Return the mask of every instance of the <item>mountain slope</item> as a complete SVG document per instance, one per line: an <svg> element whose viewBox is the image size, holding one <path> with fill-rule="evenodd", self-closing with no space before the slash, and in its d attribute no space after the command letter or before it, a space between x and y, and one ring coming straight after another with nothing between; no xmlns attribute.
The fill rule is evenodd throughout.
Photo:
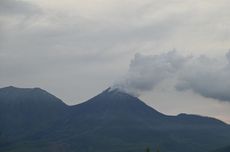
<svg viewBox="0 0 230 152"><path fill-rule="evenodd" d="M13 139L20 139L29 135L34 134L39 131L45 129L50 126L58 120L68 107L59 99L45 91L39 88L28 89L16 88L11 86L4 88L0 89L0 121L1 123L0 127L2 134L10 140Z"/></svg>
<svg viewBox="0 0 230 152"><path fill-rule="evenodd" d="M220 148L216 150L212 151L213 152L230 152L230 146L228 146L226 147Z"/></svg>
<svg viewBox="0 0 230 152"><path fill-rule="evenodd" d="M173 151L177 152L182 151L200 151L195 147L202 147L201 151L210 149L219 145L225 145L230 138L228 125L216 119L194 115L181 114L177 116L167 116L146 105L142 101L135 97L129 95L118 90L112 90L108 89L91 99L79 105L73 106L71 116L75 116L71 120L70 124L75 124L72 126L84 126L82 130L78 127L80 131L75 134L77 135L72 135L72 139L81 139L87 137L95 142L93 139L95 138L97 144L95 149L100 149L97 151L103 151L102 147L106 144L119 151L119 147L123 147L123 149L130 149L133 151L138 151L142 149L147 145L157 146L158 145L163 145L162 149L166 151ZM114 146L112 141L116 141L118 145ZM223 140L216 139L219 135ZM104 139L105 139L98 143L98 139ZM139 149L134 145L139 145L140 149ZM220 132L218 133L213 132L214 130ZM83 150L87 152L87 149Z"/></svg>
<svg viewBox="0 0 230 152"><path fill-rule="evenodd" d="M145 124L148 125L148 123L153 121L157 121L163 118L167 118L168 117L164 115L152 108L148 106L137 98L129 95L125 93L120 92L116 90L111 91L108 89L103 92L97 96L83 103L72 107L72 111L74 116L83 115L88 118L94 119L96 118L106 124L107 123L115 122L120 125L124 123L127 123L131 128L134 122L135 122L137 126L140 126ZM142 119L144 118L149 121L146 122Z"/></svg>
<svg viewBox="0 0 230 152"><path fill-rule="evenodd" d="M161 150L167 152L202 152L223 147L228 145L230 140L230 126L216 119L194 115L181 114L177 116L168 116L161 113L150 107L137 98L118 90L107 89L100 94L81 104L73 106L67 106L59 99L41 89L20 89L12 87L0 89L0 107L5 107L1 109L0 121L1 122L0 151L13 152L11 151L35 152L39 151L48 152L57 151L80 152L103 152L107 151L124 152L137 152L142 151L147 147L155 147L160 146ZM4 139L8 138L9 143L6 145ZM15 125L17 129L14 132Z"/></svg>

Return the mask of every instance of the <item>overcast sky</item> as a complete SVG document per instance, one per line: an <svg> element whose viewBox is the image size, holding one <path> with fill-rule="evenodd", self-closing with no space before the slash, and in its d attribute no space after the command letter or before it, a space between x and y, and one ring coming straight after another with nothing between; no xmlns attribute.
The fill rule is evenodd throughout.
<svg viewBox="0 0 230 152"><path fill-rule="evenodd" d="M175 115L182 112L199 114L216 117L230 123L230 44L230 0L211 0L207 1L193 0L110 0L67 0L63 1L51 0L0 0L0 88L11 85L19 87L40 87L50 92L63 100L68 104L76 104L84 101L101 92L110 86L116 87L137 95L147 103L163 113Z"/></svg>

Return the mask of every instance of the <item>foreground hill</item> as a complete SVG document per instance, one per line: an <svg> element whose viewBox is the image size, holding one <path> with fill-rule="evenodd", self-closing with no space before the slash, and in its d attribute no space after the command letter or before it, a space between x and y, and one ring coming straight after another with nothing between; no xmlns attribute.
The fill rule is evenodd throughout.
<svg viewBox="0 0 230 152"><path fill-rule="evenodd" d="M230 126L219 120L212 118L193 115L181 114L177 116L168 116L161 113L150 107L137 98L125 93L115 90L107 89L100 94L81 104L73 106L67 106L59 99L45 91L39 88L29 89L21 89L13 87L1 88L0 91L0 151L11 152L35 152L39 151L46 152L103 152L107 151L122 152L137 152L142 151L147 147L155 147L160 146L161 150L167 152L199 152L210 151L230 144Z"/></svg>
<svg viewBox="0 0 230 152"><path fill-rule="evenodd" d="M12 87L7 87L0 90L0 130L4 136L9 140L14 140L18 138L19 140L23 137L34 134L34 132L41 131L46 128L51 126L63 116L65 111L68 107L59 99L45 91L39 88L29 89L24 89Z"/></svg>

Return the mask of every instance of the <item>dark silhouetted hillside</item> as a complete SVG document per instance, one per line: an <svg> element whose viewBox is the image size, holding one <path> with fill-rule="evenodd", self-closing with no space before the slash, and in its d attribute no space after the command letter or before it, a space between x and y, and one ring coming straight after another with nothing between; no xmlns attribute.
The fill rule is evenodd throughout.
<svg viewBox="0 0 230 152"><path fill-rule="evenodd" d="M68 106L58 98L39 88L29 89L22 89L13 87L1 88L0 91L0 151L9 152L60 152L105 152L109 151L120 152L137 152L144 151L146 147L155 148L160 146L162 152L202 152L220 148L228 145L230 140L230 127L222 121L212 118L195 115L181 114L174 116L167 116L150 107L137 98L118 90L107 89L100 94L85 102L74 106Z"/></svg>

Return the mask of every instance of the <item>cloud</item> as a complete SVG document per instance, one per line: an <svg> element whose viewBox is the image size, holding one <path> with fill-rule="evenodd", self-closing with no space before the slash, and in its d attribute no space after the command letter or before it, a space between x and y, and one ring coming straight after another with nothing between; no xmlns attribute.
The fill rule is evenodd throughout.
<svg viewBox="0 0 230 152"><path fill-rule="evenodd" d="M1 0L0 3L0 15L23 15L36 14L40 12L40 9L36 6L30 3L24 1L16 0Z"/></svg>
<svg viewBox="0 0 230 152"><path fill-rule="evenodd" d="M184 53L201 53L213 55L217 55L221 53L229 47L230 33L230 18L228 5L229 1L225 0L221 0L217 2L199 2L195 4L192 0L184 1L168 2L153 0L145 0L141 1L133 0L98 0L90 1L80 0L76 1L72 0L64 1L48 0L0 0L0 83L3 85L19 85L43 86L53 88L63 87L57 94L67 100L75 102L92 95L110 85L127 71L129 62L135 53L140 51L144 54L155 54L160 53L164 50L168 50L176 48ZM126 78L122 80L126 83L129 89L139 93L153 89L166 80L177 76L177 74L182 68L169 61L169 67L167 67L165 56L170 56L165 53L165 55L148 56L140 54L134 59ZM138 62L148 65L145 60L150 62L154 58L154 65L158 65L148 72L145 66L141 67ZM187 57L183 56L179 53L171 53L186 59L182 62L178 61L184 67L188 61ZM74 90L81 93L84 85L85 93L74 94L68 93ZM141 68L146 74L138 73ZM92 80L96 80L94 87L92 87ZM48 76L52 77L49 81L45 80ZM88 82L81 85L78 83ZM68 90L65 93L61 90ZM151 81L153 76L155 81ZM153 73L159 73L154 76ZM93 93L90 94L90 88ZM163 57L165 61L161 61ZM141 79L144 75L145 79ZM63 80L60 80L57 75Z"/></svg>
<svg viewBox="0 0 230 152"><path fill-rule="evenodd" d="M220 101L230 101L230 68L229 61L230 51L226 54L226 58L211 58L207 56L203 55L197 57L195 56L184 56L175 51L169 51L171 52L151 56L136 54L130 65L129 70L127 74L124 79L116 83L112 88L117 88L128 93L138 96L143 92L153 90L156 86L161 84L164 80L168 79L172 79L176 80L175 85L176 90L181 91L191 90L196 93L202 96L216 99Z"/></svg>
<svg viewBox="0 0 230 152"><path fill-rule="evenodd" d="M24 31L24 28L29 26L30 24L35 22L37 17L42 15L43 12L41 8L36 5L32 3L20 0L1 0L0 3L0 47L1 47L7 43L5 41L7 37L7 41L12 43L12 39L11 39L7 36L10 36L15 37L21 30L21 32ZM14 45L16 44L11 44Z"/></svg>
<svg viewBox="0 0 230 152"><path fill-rule="evenodd" d="M178 74L178 82L176 86L176 89L180 91L189 90L189 89L205 97L212 98L222 101L226 101L230 102L230 80L229 82L230 74L229 57L230 51L226 54L227 62L226 59L218 58L214 59L206 56L201 56L197 58L195 58L189 62L187 64L185 68L181 69L179 73Z"/></svg>
<svg viewBox="0 0 230 152"><path fill-rule="evenodd" d="M144 91L148 91L154 89L155 86L159 84L166 79L167 79L175 75L182 67L189 58L190 57L186 57L179 54L175 51L169 51L171 52L161 54L159 55L148 56L146 55L136 54L134 58L131 62L128 73L125 78L113 86L114 87L137 96L142 92Z"/></svg>
<svg viewBox="0 0 230 152"><path fill-rule="evenodd" d="M226 57L230 65L230 50L226 53Z"/></svg>

